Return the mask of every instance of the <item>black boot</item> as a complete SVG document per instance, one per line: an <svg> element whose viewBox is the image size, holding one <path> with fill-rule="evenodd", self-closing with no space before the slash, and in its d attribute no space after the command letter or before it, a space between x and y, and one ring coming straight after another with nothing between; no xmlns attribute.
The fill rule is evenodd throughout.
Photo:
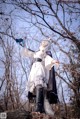
<svg viewBox="0 0 80 119"><path fill-rule="evenodd" d="M36 110L34 111L42 113L44 112L44 89L41 85L37 85L39 86L36 86Z"/></svg>

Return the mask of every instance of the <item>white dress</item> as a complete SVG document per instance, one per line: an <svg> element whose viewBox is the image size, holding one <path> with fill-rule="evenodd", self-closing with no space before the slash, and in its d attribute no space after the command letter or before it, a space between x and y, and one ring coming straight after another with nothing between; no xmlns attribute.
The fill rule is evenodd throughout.
<svg viewBox="0 0 80 119"><path fill-rule="evenodd" d="M34 62L31 69L28 80L28 91L33 92L35 87L38 85L41 85L45 88L47 88L47 86L49 78L49 71L52 67L54 64L53 62L56 61L44 52L42 51L34 52L34 53L30 51L26 48L23 50L23 55L29 57L36 58L34 59L39 58L43 60L41 62L37 61Z"/></svg>

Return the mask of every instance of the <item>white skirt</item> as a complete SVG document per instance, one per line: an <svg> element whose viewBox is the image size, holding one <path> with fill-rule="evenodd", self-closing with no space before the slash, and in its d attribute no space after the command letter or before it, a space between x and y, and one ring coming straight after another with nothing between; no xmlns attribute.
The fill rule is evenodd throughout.
<svg viewBox="0 0 80 119"><path fill-rule="evenodd" d="M48 75L47 74L49 73L46 73L46 70L43 64L41 63L43 62L34 62L32 66L28 80L28 91L33 92L35 87L38 85L43 85L41 86L46 88L47 86L48 79Z"/></svg>

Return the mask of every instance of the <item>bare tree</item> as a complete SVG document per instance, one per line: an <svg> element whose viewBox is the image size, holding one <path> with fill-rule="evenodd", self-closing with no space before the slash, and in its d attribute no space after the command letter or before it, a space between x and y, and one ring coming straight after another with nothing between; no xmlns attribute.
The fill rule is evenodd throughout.
<svg viewBox="0 0 80 119"><path fill-rule="evenodd" d="M24 29L25 31L27 27L27 31L28 31L33 27L33 28L35 27L36 28L35 33L36 31L36 30L41 33L39 37L41 41L41 37L40 36L46 37L50 37L53 43L53 47L52 52L60 62L60 66L57 72L56 73L57 77L65 82L69 87L74 94L74 99L76 103L77 106L77 108L80 103L80 99L79 101L80 95L79 96L80 90L80 81L79 83L80 77L80 67L79 69L80 63L80 42L79 37L80 26L79 24L80 6L79 2L73 3L75 2L69 2L71 3L66 2L62 2L58 0L43 0L45 1L37 0L19 0L9 1L5 0L5 1L2 0L0 4L12 5L13 6L13 10L9 10L11 11L6 15L9 16L11 18L10 23L7 28L8 29L2 30L0 31L1 35L6 35L13 40L15 39L15 32L13 27L13 23L14 19L12 19L12 17L13 15L15 19L18 18L20 19L18 20L22 20L26 22L25 25ZM18 63L20 63L27 80L27 73L25 65L24 67L21 58L21 57L18 57L21 59L18 59ZM29 32L27 33L29 33L31 39L33 39L33 43L37 41L38 41L37 38ZM6 16L5 12L1 11L0 14L0 16ZM22 15L20 15L16 13L16 15L12 14L13 12L14 14L17 9L21 14ZM60 57L57 57L57 53L58 51L60 55L61 53ZM4 77L3 79L1 84L1 88L4 82ZM21 13L25 12L25 18L23 14ZM23 74L21 77L21 81L23 78ZM8 21L8 19L4 20L7 21ZM29 27L26 26L29 25ZM8 30L11 29L11 31ZM66 59L65 60L65 61L62 60ZM71 96L72 99L72 95Z"/></svg>

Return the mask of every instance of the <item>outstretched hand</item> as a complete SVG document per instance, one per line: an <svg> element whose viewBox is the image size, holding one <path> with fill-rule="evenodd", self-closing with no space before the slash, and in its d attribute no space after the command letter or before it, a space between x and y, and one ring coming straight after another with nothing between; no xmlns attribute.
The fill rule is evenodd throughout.
<svg viewBox="0 0 80 119"><path fill-rule="evenodd" d="M51 62L57 66L59 66L59 61L54 60Z"/></svg>
<svg viewBox="0 0 80 119"><path fill-rule="evenodd" d="M58 69L60 63L58 62L60 61L56 61L55 63Z"/></svg>
<svg viewBox="0 0 80 119"><path fill-rule="evenodd" d="M59 61L55 61L55 64L58 65L59 65Z"/></svg>

